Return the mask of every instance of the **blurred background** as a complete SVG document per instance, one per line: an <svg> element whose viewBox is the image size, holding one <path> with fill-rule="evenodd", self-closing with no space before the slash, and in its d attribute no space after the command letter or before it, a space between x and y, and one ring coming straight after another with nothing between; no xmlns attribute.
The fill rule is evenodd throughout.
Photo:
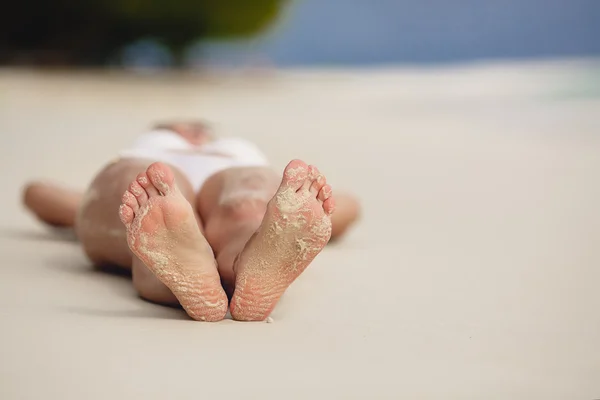
<svg viewBox="0 0 600 400"><path fill-rule="evenodd" d="M377 135L388 151L398 152L398 143L414 136L425 145L444 137L454 147L463 135L485 135L484 145L493 147L492 132L498 131L503 140L516 137L544 137L539 145L548 145L551 137L578 141L584 148L598 127L600 88L600 0L229 0L225 1L195 0L148 1L130 0L45 1L23 0L12 3L0 15L0 87L0 127L7 141L5 161L20 154L7 149L28 148L42 165L25 164L25 172L33 175L40 171L84 185L96 167L156 121L196 118L208 119L219 134L247 136L264 148L277 166L299 156L352 169L332 168L332 174L346 186L357 186L354 178L365 174L356 159L375 169L387 168L389 162L375 154L384 150L379 145L364 149L364 134ZM105 138L94 142L95 152L86 156L81 168L59 172L54 161L64 159L81 164L81 153L55 154L46 150L56 144L54 134L67 135L69 142L86 147L91 136ZM312 136L323 144L323 148L311 146L299 152L290 146L288 138L307 139ZM19 138L26 133L37 137L38 150ZM325 153L335 150L343 142L345 152L326 160Z"/></svg>
<svg viewBox="0 0 600 400"><path fill-rule="evenodd" d="M45 1L24 0L12 3L0 15L0 63L12 65L121 66L141 68L260 65L288 66L309 65L363 65L409 63L442 63L489 59L549 58L597 56L600 52L600 2L593 0L327 0L231 0L220 2L205 0L144 1L132 0Z"/></svg>
<svg viewBox="0 0 600 400"><path fill-rule="evenodd" d="M22 0L5 2L0 13L0 212L0 299L3 327L0 342L0 398L106 399L123 392L121 399L188 398L199 390L241 398L290 398L292 386L298 398L598 399L600 266L600 0ZM90 272L89 262L72 242L59 242L21 207L21 190L26 181L42 178L82 191L97 171L155 122L206 119L217 135L246 137L256 143L280 172L289 159L300 158L319 167L335 191L356 194L362 206L361 220L340 243L326 249L284 297L269 328L220 325L214 330L182 324L172 340L174 325L160 317L160 308L137 300L129 282ZM159 365L170 365L166 380Z"/></svg>

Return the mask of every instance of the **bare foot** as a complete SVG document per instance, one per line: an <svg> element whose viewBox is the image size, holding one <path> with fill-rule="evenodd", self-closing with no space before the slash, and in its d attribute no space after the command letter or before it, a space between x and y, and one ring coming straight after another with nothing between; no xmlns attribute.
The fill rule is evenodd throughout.
<svg viewBox="0 0 600 400"><path fill-rule="evenodd" d="M326 180L315 167L306 165L303 161L293 160L287 166L279 189L269 203L262 223L255 235L251 238L240 255L235 265L236 277L236 288L231 303L231 313L233 318L239 320L263 320L267 318L286 289L306 268L329 241L331 234L331 216L335 205L330 186L325 184Z"/></svg>
<svg viewBox="0 0 600 400"><path fill-rule="evenodd" d="M192 208L175 184L173 172L163 163L154 163L148 167L147 171L138 175L137 179L131 183L128 190L124 193L119 215L126 228L129 247L144 263L173 293L190 316L196 320L209 321L217 321L223 319L227 311L227 298L221 286L213 253L208 243L200 231Z"/></svg>

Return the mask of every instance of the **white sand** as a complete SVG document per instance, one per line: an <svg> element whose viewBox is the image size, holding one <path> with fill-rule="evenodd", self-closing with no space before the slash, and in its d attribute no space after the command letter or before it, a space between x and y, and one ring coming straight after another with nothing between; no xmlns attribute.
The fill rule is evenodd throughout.
<svg viewBox="0 0 600 400"><path fill-rule="evenodd" d="M600 100L582 86L598 69L598 64L495 65L437 70L319 71L247 76L195 77L74 74L43 74L0 70L0 154L3 192L0 217L0 399L401 399L600 399ZM190 321L179 311L139 301L127 279L92 271L76 245L40 227L19 205L19 187L30 178L56 178L72 186L83 186L95 171L150 122L159 118L206 116L220 133L250 137L264 147L278 168L296 156L318 165L336 189L358 192L364 205L364 219L343 242L328 248L290 290L273 314L273 323L202 323Z"/></svg>

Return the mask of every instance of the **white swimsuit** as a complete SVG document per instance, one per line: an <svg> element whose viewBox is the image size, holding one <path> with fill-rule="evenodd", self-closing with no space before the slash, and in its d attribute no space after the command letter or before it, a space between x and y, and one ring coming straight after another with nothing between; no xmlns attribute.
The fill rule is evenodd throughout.
<svg viewBox="0 0 600 400"><path fill-rule="evenodd" d="M198 191L209 177L220 171L234 167L269 166L266 156L253 143L239 138L222 138L201 146L192 145L175 132L165 129L160 129L143 134L136 140L131 148L120 152L120 158L137 158L165 162L177 168L188 177L194 189Z"/></svg>

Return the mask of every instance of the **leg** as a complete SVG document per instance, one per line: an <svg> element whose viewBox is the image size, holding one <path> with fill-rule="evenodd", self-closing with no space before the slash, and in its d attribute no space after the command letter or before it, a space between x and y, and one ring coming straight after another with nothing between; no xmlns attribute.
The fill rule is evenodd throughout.
<svg viewBox="0 0 600 400"><path fill-rule="evenodd" d="M177 306L180 304L178 300L171 290L157 278L137 256L133 255L131 270L132 272L132 283L138 294L141 298L150 302L162 305L173 306Z"/></svg>
<svg viewBox="0 0 600 400"><path fill-rule="evenodd" d="M120 218L127 230L127 241L131 250L173 293L190 316L195 319L205 321L217 321L223 319L227 311L227 298L221 286L212 250L199 229L194 209L175 184L175 177L172 170L162 163L154 163L148 167L147 171L136 179L123 196L119 212Z"/></svg>
<svg viewBox="0 0 600 400"><path fill-rule="evenodd" d="M335 213L331 214L332 229L331 240L338 240L358 218L360 214L360 205L358 201L354 196L347 194L336 194L336 206Z"/></svg>
<svg viewBox="0 0 600 400"><path fill-rule="evenodd" d="M85 252L89 259L96 265L109 264L132 270L133 284L141 297L150 301L170 305L178 304L177 299L163 283L159 281L129 249L127 244L125 228L119 219L118 211L124 191L128 190L138 192L143 189L139 184L132 182L146 174L138 174L147 168L150 162L142 160L124 159L109 165L98 174L83 197L76 217L75 230ZM184 176L178 171L174 169L181 191L189 202L195 198L194 192L191 186Z"/></svg>
<svg viewBox="0 0 600 400"><path fill-rule="evenodd" d="M211 176L204 185L197 198L197 208L204 222L206 231L205 235L216 255L220 275L226 290L231 297L234 288L235 276L233 270L234 261L252 235L256 232L261 223L267 208L268 201L274 196L281 180L280 176L269 168L256 167L252 168L232 168ZM341 237L346 231L358 218L360 206L357 200L351 195L342 194L336 197L336 212L331 215L332 229L332 240Z"/></svg>
<svg viewBox="0 0 600 400"><path fill-rule="evenodd" d="M223 285L230 297L233 293L235 278L233 270L234 261L252 235L256 232L264 216L268 202L276 192L279 180L278 175L271 168L259 167L233 168L218 173L210 177L203 186L197 198L197 208L205 224L205 231L206 237L215 252L219 271Z"/></svg>
<svg viewBox="0 0 600 400"><path fill-rule="evenodd" d="M198 199L201 214L206 221L206 235L217 254L221 276L231 288L231 281L235 276L235 290L231 304L232 317L242 320L259 320L267 317L285 290L302 272L328 241L331 233L330 215L334 206L331 190L318 170L300 161L292 161L287 168L278 190L276 175L264 168L244 169L232 169L216 175L207 182Z"/></svg>
<svg viewBox="0 0 600 400"><path fill-rule="evenodd" d="M36 215L39 219L48 224L53 226L70 227L74 227L77 212L83 196L81 192L69 190L56 185L34 182L27 185L23 192L23 202L26 207Z"/></svg>
<svg viewBox="0 0 600 400"><path fill-rule="evenodd" d="M26 207L45 223L54 226L72 227L75 222L76 215L82 199L83 194L77 191L66 189L56 185L35 182L27 185L24 191L23 200ZM360 206L356 198L348 194L338 194L336 198L336 213L332 215L332 241L342 236L357 219L360 212ZM236 214L241 211L242 216L248 212L252 213L248 204L244 204L245 199L237 206L233 204L231 211ZM269 183L270 192L274 194L276 187L274 177ZM266 211L266 201L263 201L262 211ZM270 170L263 173L275 176Z"/></svg>

